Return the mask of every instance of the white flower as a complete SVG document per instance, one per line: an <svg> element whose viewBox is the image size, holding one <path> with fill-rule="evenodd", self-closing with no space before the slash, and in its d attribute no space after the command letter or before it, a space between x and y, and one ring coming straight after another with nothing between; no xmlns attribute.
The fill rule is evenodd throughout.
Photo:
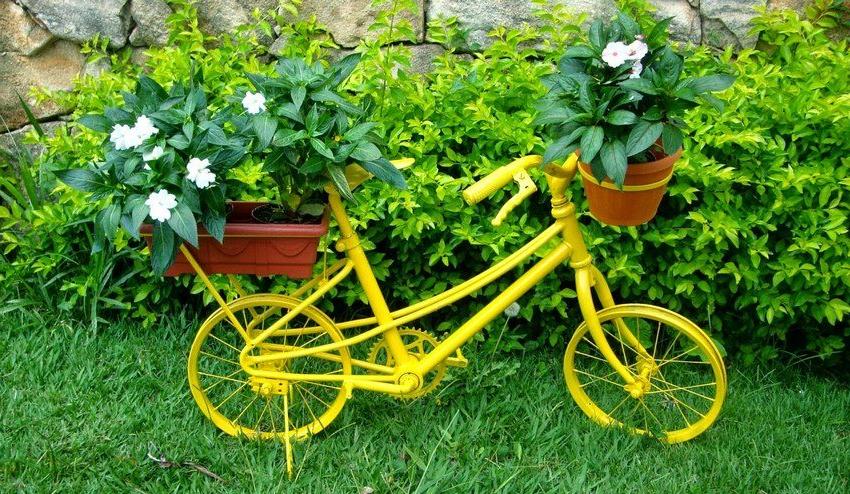
<svg viewBox="0 0 850 494"><path fill-rule="evenodd" d="M115 125L110 135L110 140L118 151L137 147L150 137L159 132L147 116L141 115L132 128L127 125Z"/></svg>
<svg viewBox="0 0 850 494"><path fill-rule="evenodd" d="M602 60L611 67L615 68L620 66L627 60L628 46L621 42L609 42L606 46L602 53Z"/></svg>
<svg viewBox="0 0 850 494"><path fill-rule="evenodd" d="M629 77L630 79L634 79L639 78L642 71L643 67L640 61L635 61L631 69Z"/></svg>
<svg viewBox="0 0 850 494"><path fill-rule="evenodd" d="M194 180L198 188L203 189L207 188L215 182L216 176L213 172L205 168L200 171L197 176L195 180Z"/></svg>
<svg viewBox="0 0 850 494"><path fill-rule="evenodd" d="M159 191L151 193L145 203L149 208L149 216L156 221L163 222L169 220L171 216L171 210L177 205L176 196L161 188Z"/></svg>
<svg viewBox="0 0 850 494"><path fill-rule="evenodd" d="M210 163L208 159L191 158L187 164L187 178L195 183L197 187L203 189L208 187L215 181L216 175L209 170Z"/></svg>
<svg viewBox="0 0 850 494"><path fill-rule="evenodd" d="M646 43L639 39L638 39L627 45L627 54L626 58L629 60L641 60L648 52L648 47Z"/></svg>
<svg viewBox="0 0 850 494"><path fill-rule="evenodd" d="M142 157L145 162L154 161L160 158L164 153L164 148L161 146L156 146L148 153L143 153Z"/></svg>
<svg viewBox="0 0 850 494"><path fill-rule="evenodd" d="M138 118L133 128L133 130L141 139L143 141L154 135L160 131L153 124L151 120L145 115L138 116Z"/></svg>
<svg viewBox="0 0 850 494"><path fill-rule="evenodd" d="M128 142L128 138L133 134L133 130L127 125L115 125L110 135L110 142L112 142L117 150L123 150L132 147Z"/></svg>
<svg viewBox="0 0 850 494"><path fill-rule="evenodd" d="M519 304L515 302L514 302L508 306L504 311L504 314L509 318L516 317L519 313L521 308Z"/></svg>
<svg viewBox="0 0 850 494"><path fill-rule="evenodd" d="M247 92L242 101L242 105L249 114L257 114L267 109L265 105L266 99L262 93L257 93Z"/></svg>

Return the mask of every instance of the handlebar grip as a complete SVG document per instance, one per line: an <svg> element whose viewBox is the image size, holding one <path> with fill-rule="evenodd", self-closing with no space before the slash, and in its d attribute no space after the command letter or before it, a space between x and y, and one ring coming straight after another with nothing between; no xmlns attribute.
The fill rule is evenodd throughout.
<svg viewBox="0 0 850 494"><path fill-rule="evenodd" d="M466 202L470 205L475 205L488 197L512 181L515 173L540 163L541 161L540 156L533 155L521 158L514 161L495 170L463 191L463 196Z"/></svg>

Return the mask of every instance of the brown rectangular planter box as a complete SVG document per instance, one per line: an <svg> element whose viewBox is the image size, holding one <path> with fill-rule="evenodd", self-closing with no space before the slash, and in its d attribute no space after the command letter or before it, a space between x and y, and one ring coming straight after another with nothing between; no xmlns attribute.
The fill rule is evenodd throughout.
<svg viewBox="0 0 850 494"><path fill-rule="evenodd" d="M192 255L207 274L231 274L282 275L302 279L310 277L316 260L319 239L328 231L328 215L327 210L319 224L262 224L252 218L251 211L264 203L252 202L232 202L233 208L227 219L224 232L224 241L222 245L206 231L202 225L198 224L199 248L187 246ZM174 264L166 271L165 276L196 273L184 255L178 251ZM140 232L150 247L152 243L152 224L143 224Z"/></svg>

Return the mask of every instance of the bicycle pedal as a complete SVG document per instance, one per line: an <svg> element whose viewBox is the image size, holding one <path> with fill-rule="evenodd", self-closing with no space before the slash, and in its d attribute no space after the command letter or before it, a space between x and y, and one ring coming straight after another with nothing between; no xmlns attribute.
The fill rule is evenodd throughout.
<svg viewBox="0 0 850 494"><path fill-rule="evenodd" d="M447 366L463 368L467 367L469 363L466 357L461 352L460 348L458 348L454 357L450 357L445 360Z"/></svg>

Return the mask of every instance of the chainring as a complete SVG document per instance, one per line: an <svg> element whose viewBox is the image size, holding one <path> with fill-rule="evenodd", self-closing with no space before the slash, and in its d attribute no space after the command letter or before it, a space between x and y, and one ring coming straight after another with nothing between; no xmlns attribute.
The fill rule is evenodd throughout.
<svg viewBox="0 0 850 494"><path fill-rule="evenodd" d="M427 332L412 328L399 328L398 331L409 354L419 360L438 345L437 339ZM436 389L445 375L446 369L446 362L441 362L424 376L422 385L417 389L409 393L403 394L391 394L394 398L403 399L414 399L419 398ZM392 367L396 364L385 340L382 338L375 343L370 350L367 360L371 363Z"/></svg>

